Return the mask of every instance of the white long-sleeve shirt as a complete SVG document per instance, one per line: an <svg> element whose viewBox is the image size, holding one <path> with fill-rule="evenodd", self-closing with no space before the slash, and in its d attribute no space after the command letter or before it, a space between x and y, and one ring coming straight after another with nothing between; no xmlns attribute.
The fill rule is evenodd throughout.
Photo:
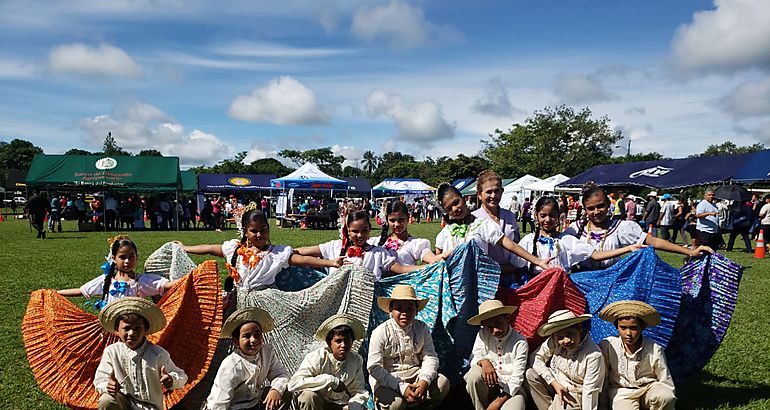
<svg viewBox="0 0 770 410"><path fill-rule="evenodd" d="M528 352L528 345L526 339L511 327L508 333L501 339L496 338L486 329L482 328L477 335L473 346L472 353L471 365L478 365L479 361L486 359L494 365L498 378L498 383L505 392L513 396L521 390L526 371Z"/></svg>
<svg viewBox="0 0 770 410"><path fill-rule="evenodd" d="M343 406L347 405L349 410L360 410L365 408L369 395L366 389L363 368L363 359L357 353L350 351L344 361L338 361L327 347L323 347L307 354L298 369L288 382L288 389L292 392L299 392L303 390L310 390L321 395L328 401ZM340 381L346 386L346 391L335 393L334 389L339 385Z"/></svg>
<svg viewBox="0 0 770 410"><path fill-rule="evenodd" d="M563 349L553 337L549 337L535 353L532 367L549 385L555 380L571 392L580 393L580 408L584 410L598 408L599 396L604 383L605 375L605 365L601 350L588 335L584 335L584 339L579 346L572 350Z"/></svg>
<svg viewBox="0 0 770 410"><path fill-rule="evenodd" d="M246 356L238 348L223 360L218 371L211 391L207 399L207 410L228 410L249 409L257 405L260 401L264 382L269 379L271 388L283 394L286 389L289 377L288 373L276 356L271 346L263 344L258 354L253 356Z"/></svg>
<svg viewBox="0 0 770 410"><path fill-rule="evenodd" d="M612 389L619 388L641 388L655 382L659 382L668 387L674 392L675 388L673 380L667 365L664 351L661 346L649 339L643 338L641 347L632 354L626 353L622 340L618 337L608 337L599 343L606 363L608 387Z"/></svg>
<svg viewBox="0 0 770 410"><path fill-rule="evenodd" d="M403 329L391 318L379 325L371 334L367 364L367 369L370 375L370 384L374 392L379 386L384 386L400 392L404 394L409 384L404 380L417 376L417 380L424 380L429 384L436 378L439 365L439 361L428 326L423 322L416 319L410 325Z"/></svg>
<svg viewBox="0 0 770 410"><path fill-rule="evenodd" d="M161 382L161 370L163 366L173 380L172 389L178 389L184 386L187 380L187 374L173 363L168 352L163 348L145 340L142 346L135 350L130 349L122 341L110 345L105 349L94 378L94 385L97 391L102 394L107 393L107 385L112 374L120 387L120 391L128 399L132 409L150 410L148 409L159 410L164 409L164 391Z"/></svg>

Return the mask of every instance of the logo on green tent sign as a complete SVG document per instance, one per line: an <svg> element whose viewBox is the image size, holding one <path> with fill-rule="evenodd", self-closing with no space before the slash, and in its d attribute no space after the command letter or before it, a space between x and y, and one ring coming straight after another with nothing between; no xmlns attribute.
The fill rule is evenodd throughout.
<svg viewBox="0 0 770 410"><path fill-rule="evenodd" d="M97 169L101 170L105 170L114 169L117 165L117 161L113 158L109 157L105 157L96 161L95 166Z"/></svg>

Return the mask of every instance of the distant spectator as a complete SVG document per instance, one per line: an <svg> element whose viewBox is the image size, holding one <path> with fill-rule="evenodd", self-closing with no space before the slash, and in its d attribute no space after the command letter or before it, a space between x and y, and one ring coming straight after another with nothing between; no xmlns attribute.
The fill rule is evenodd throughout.
<svg viewBox="0 0 770 410"><path fill-rule="evenodd" d="M653 235L658 237L656 226L658 222L660 215L660 205L657 199L657 191L651 191L648 195L648 202L644 209L643 220L645 229L653 228Z"/></svg>
<svg viewBox="0 0 770 410"><path fill-rule="evenodd" d="M710 247L715 250L719 248L724 242L720 234L719 227L719 209L715 203L715 193L713 189L708 189L705 194L703 200L696 206L696 217L697 219L696 228L700 245L705 245Z"/></svg>
<svg viewBox="0 0 770 410"><path fill-rule="evenodd" d="M45 194L34 191L32 196L25 207L25 211L29 216L31 225L34 227L37 232L37 238L41 238L45 239L46 235L44 221L46 213L49 209L49 202Z"/></svg>
<svg viewBox="0 0 770 410"><path fill-rule="evenodd" d="M671 203L671 198L672 198L670 194L664 194L661 198L661 209L659 218L657 224L660 228L661 238L668 241L671 237L670 230L674 222L675 209L673 203Z"/></svg>
<svg viewBox="0 0 770 410"><path fill-rule="evenodd" d="M626 198L626 204L625 202L626 212L626 219L630 221L636 221L636 208L637 204L636 204L634 195L629 194Z"/></svg>

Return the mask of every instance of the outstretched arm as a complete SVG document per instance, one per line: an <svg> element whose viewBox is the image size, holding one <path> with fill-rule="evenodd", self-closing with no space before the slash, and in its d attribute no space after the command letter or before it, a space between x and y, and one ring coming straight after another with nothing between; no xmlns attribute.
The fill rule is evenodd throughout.
<svg viewBox="0 0 770 410"><path fill-rule="evenodd" d="M224 253L221 244L215 244L197 245L189 246L185 245L178 241L174 241L182 247L185 252L192 254L204 254L221 257L224 257Z"/></svg>
<svg viewBox="0 0 770 410"><path fill-rule="evenodd" d="M68 297L79 297L84 296L82 293L80 288L70 288L72 289L67 289L57 290L57 293L63 296Z"/></svg>
<svg viewBox="0 0 770 410"><path fill-rule="evenodd" d="M338 268L342 266L344 261L344 257L342 256L332 260L329 260L314 256L308 256L296 253L292 254L289 260L289 265L294 266L301 266L317 268L323 268L334 267Z"/></svg>
<svg viewBox="0 0 770 410"><path fill-rule="evenodd" d="M505 236L502 236L496 245L499 245L511 252L531 263L543 269L547 269L550 261L555 258L555 256L548 259L540 259L536 257L530 253L525 249Z"/></svg>
<svg viewBox="0 0 770 410"><path fill-rule="evenodd" d="M313 245L315 246L311 246L296 248L294 250L295 254L305 256L322 257L322 254L319 245Z"/></svg>
<svg viewBox="0 0 770 410"><path fill-rule="evenodd" d="M635 244L612 250L600 251L594 251L591 255L591 259L598 261L615 258L623 255L626 253L635 251L640 249L646 247L646 245L638 244Z"/></svg>
<svg viewBox="0 0 770 410"><path fill-rule="evenodd" d="M417 265L403 265L395 261L390 267L388 271L383 272L383 277L393 276L397 274L403 274L411 272L420 269L421 267Z"/></svg>
<svg viewBox="0 0 770 410"><path fill-rule="evenodd" d="M715 253L713 249L707 246L700 246L694 249L688 249L665 240L648 235L645 240L645 244L653 247L656 249L663 250L668 252L677 253L692 257L698 256L705 253L711 254Z"/></svg>

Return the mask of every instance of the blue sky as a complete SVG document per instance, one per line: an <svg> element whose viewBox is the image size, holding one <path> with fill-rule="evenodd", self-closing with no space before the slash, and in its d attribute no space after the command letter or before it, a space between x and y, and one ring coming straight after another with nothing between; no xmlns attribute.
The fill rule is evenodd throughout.
<svg viewBox="0 0 770 410"><path fill-rule="evenodd" d="M506 129L544 107L561 104L590 108L596 116L607 115L631 140L632 152L656 151L674 157L700 152L708 145L731 140L740 145L770 142L770 7L760 0L614 2L610 1L422 1L408 0L358 1L239 1L135 0L67 1L3 0L0 4L0 139L27 138L48 153L61 153L72 147L98 151L108 131L130 152L150 148L181 157L183 165L211 164L245 150L249 160L274 156L281 148L306 149L327 146L354 162L367 150L408 152L418 158L477 153L482 147L481 140L496 128Z"/></svg>

